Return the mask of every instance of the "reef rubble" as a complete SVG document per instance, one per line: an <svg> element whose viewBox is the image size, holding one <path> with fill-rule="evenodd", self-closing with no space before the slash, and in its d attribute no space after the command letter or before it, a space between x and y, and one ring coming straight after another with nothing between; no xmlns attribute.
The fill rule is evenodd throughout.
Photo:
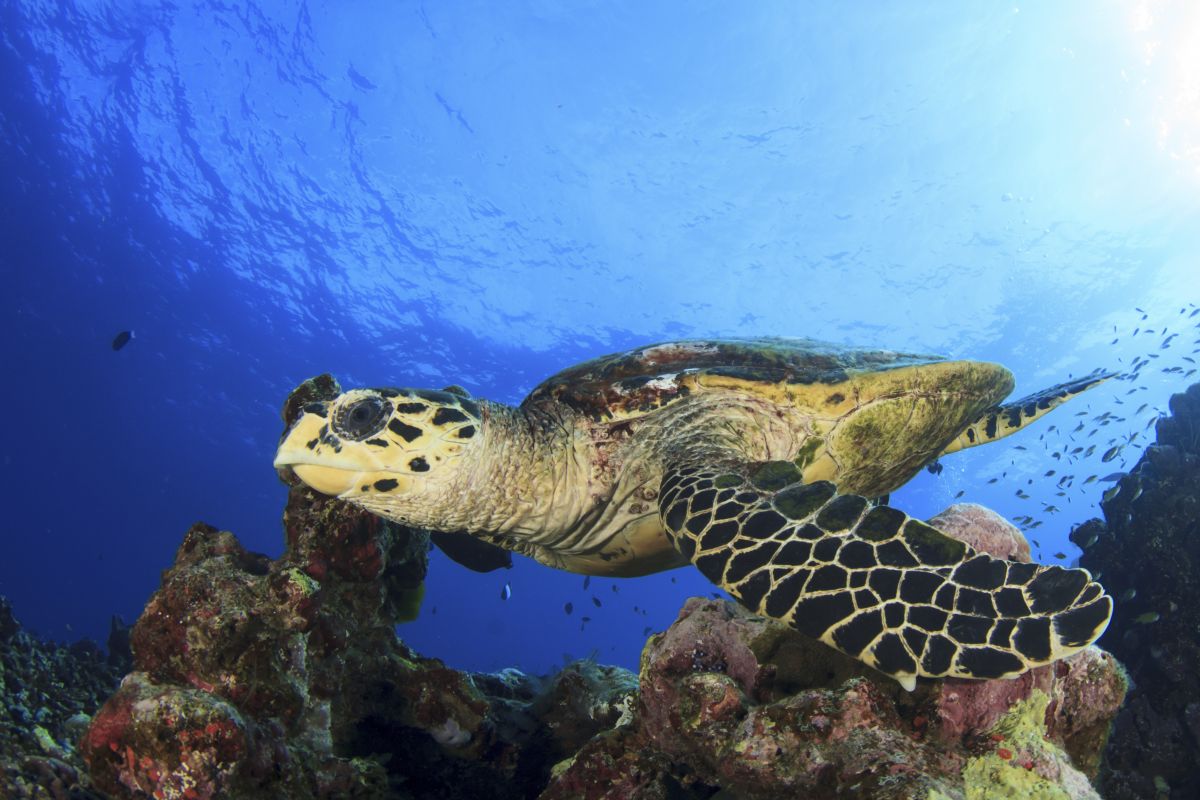
<svg viewBox="0 0 1200 800"><path fill-rule="evenodd" d="M93 713L116 688L128 664L119 646L123 630L116 620L107 655L90 639L67 645L46 641L23 629L6 600L0 596L0 798L70 798L80 799L99 796L89 792L85 765L76 746Z"/></svg>
<svg viewBox="0 0 1200 800"><path fill-rule="evenodd" d="M1156 442L1145 450L1134 468L1120 479L1116 492L1100 503L1105 520L1094 519L1074 530L1070 538L1084 550L1080 563L1102 579L1118 602L1112 622L1101 642L1128 667L1133 684L1127 703L1117 715L1099 784L1105 797L1111 800L1150 798L1180 800L1200 797L1200 607L1200 445L1200 383L1169 399L1170 416L1161 417L1156 424Z"/></svg>
<svg viewBox="0 0 1200 800"><path fill-rule="evenodd" d="M464 673L410 651L395 634L395 623L411 614L421 595L428 543L425 532L399 527L291 481L284 521L287 550L276 560L246 551L232 534L198 523L185 536L174 561L132 632L133 669L94 717L79 743L94 789L114 798L443 798L674 798L861 797L884 798L1096 798L1092 785L1111 720L1126 693L1125 673L1110 655L1094 647L1010 681L921 681L915 693L787 627L723 601L691 599L671 627L646 642L638 675L583 660L545 679L510 670L488 675ZM1000 556L1028 558L1028 548L1016 528L980 506L959 505L935 520L942 528ZM285 422L305 403L337 392L336 382L324 375L301 386L284 407Z"/></svg>

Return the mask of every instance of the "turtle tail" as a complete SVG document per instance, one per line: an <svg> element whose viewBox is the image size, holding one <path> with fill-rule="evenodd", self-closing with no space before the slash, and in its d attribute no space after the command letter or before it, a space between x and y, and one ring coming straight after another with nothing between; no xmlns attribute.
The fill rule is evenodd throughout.
<svg viewBox="0 0 1200 800"><path fill-rule="evenodd" d="M1096 371L1084 377L1059 384L1012 402L990 408L974 421L941 452L939 456L991 442L1015 433L1071 398L1115 376L1115 373Z"/></svg>

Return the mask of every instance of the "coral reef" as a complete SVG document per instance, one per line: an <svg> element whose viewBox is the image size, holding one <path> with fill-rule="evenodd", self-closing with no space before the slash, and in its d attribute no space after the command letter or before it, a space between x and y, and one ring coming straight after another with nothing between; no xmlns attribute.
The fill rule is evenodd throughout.
<svg viewBox="0 0 1200 800"><path fill-rule="evenodd" d="M492 675L465 674L413 653L395 635L394 623L412 614L421 596L429 538L313 492L282 475L291 485L284 521L287 548L277 561L246 551L231 533L193 525L131 634L132 671L94 717L80 745L95 787L117 798L546 798L709 798L721 791L740 798L791 796L1088 798L1111 718L1126 692L1123 673L1112 657L1094 648L1011 681L923 681L911 695L893 681L782 625L724 602L692 599L669 630L648 640L638 676L583 660L544 680L511 669ZM949 508L936 522L980 548L1008 557L1027 557L1028 548L1015 528L979 506ZM285 421L307 402L337 392L336 382L324 375L299 387L285 406Z"/></svg>
<svg viewBox="0 0 1200 800"><path fill-rule="evenodd" d="M90 794L84 765L75 744L98 706L116 689L122 671L111 663L94 643L84 640L67 647L40 640L21 628L5 598L0 598L0 798L84 798L97 795Z"/></svg>
<svg viewBox="0 0 1200 800"><path fill-rule="evenodd" d="M1118 601L1114 619L1101 642L1127 666L1134 685L1127 704L1116 719L1100 785L1106 798L1200 798L1200 636L1200 482L1200 387L1199 383L1170 399L1171 416L1158 420L1155 444L1147 448L1133 470L1120 480L1118 492L1101 503L1105 521L1091 520L1072 533L1072 540L1085 549L1080 563L1102 578Z"/></svg>

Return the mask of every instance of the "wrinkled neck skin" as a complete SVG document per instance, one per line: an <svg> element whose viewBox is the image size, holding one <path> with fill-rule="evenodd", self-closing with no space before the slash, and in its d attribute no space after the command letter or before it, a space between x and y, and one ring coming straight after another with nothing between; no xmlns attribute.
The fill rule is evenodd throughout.
<svg viewBox="0 0 1200 800"><path fill-rule="evenodd" d="M578 487L588 485L582 474L577 428L571 419L487 401L479 401L482 414L481 432L447 478L412 498L413 503L389 510L388 515L408 524L444 531L463 530L473 533L494 534L514 545L518 542L535 542L573 524L587 505Z"/></svg>

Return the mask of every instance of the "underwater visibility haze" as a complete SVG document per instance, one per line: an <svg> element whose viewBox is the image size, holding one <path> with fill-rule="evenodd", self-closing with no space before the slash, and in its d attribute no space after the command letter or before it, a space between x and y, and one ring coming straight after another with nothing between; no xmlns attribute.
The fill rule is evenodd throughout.
<svg viewBox="0 0 1200 800"><path fill-rule="evenodd" d="M302 380L328 371L345 386L463 387L474 396L516 405L542 379L584 360L654 342L692 338L782 336L999 362L1016 375L1015 398L1102 368L1120 374L1009 439L945 458L891 497L894 504L923 519L959 500L986 504L1026 530L1037 562L1072 565L1081 552L1067 537L1137 460L1170 396L1195 381L1200 332L1200 11L1188 2L869 3L842 10L811 3L80 3L15 0L0 5L0 270L7 418L0 475L5 501L0 586L22 624L54 640L105 639L113 613L134 621L193 521L233 531L248 549L278 555L286 490L272 467L285 398ZM512 568L473 573L433 550L420 616L397 629L409 646L459 669L546 672L578 656L635 669L648 633L668 627L686 598L718 590L690 566L640 579L583 578L515 556Z"/></svg>

